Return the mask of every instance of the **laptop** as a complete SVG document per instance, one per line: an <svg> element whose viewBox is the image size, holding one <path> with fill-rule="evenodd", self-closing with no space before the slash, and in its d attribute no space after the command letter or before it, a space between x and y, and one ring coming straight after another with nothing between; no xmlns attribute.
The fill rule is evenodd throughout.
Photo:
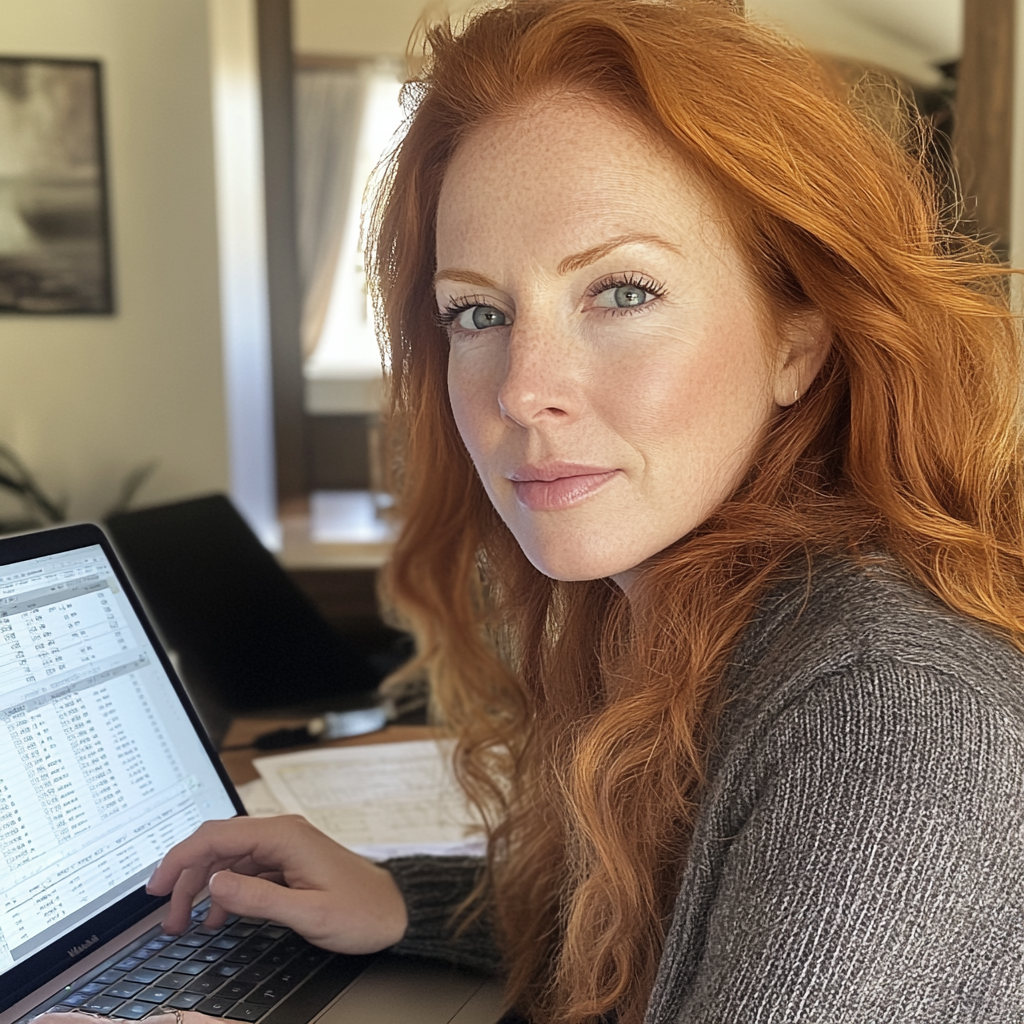
<svg viewBox="0 0 1024 1024"><path fill-rule="evenodd" d="M101 528L85 524L0 539L0 1024L24 1024L42 1012L77 1009L136 1021L177 1008L262 1024L494 1024L502 1014L500 986L491 978L440 964L385 954L358 957L326 953L277 923L233 916L218 930L203 926L206 903L199 897L188 930L181 936L163 935L160 924L166 899L147 895L144 884L163 855L204 821L246 813Z"/></svg>

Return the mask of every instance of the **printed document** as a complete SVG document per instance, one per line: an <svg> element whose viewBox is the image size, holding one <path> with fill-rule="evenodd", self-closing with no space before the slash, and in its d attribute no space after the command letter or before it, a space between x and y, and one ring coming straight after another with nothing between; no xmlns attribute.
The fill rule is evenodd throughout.
<svg viewBox="0 0 1024 1024"><path fill-rule="evenodd" d="M250 813L298 813L335 840L358 853L375 860L415 854L454 855L483 855L483 831L453 777L450 761L451 741L416 741L327 748L260 758L253 761L266 788L253 783L239 789Z"/></svg>

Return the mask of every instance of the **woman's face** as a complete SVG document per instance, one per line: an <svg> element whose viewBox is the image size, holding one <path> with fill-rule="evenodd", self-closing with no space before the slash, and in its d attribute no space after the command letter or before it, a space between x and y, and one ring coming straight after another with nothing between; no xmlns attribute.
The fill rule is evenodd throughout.
<svg viewBox="0 0 1024 1024"><path fill-rule="evenodd" d="M460 145L445 178L438 211L436 297L443 318L450 323L449 392L457 426L490 499L532 563L550 577L567 580L613 577L626 588L636 567L698 526L740 483L771 417L806 387L820 363L817 331L796 324L786 338L769 337L745 265L714 207L680 159L624 126L623 115L585 97L561 95L477 130Z"/></svg>

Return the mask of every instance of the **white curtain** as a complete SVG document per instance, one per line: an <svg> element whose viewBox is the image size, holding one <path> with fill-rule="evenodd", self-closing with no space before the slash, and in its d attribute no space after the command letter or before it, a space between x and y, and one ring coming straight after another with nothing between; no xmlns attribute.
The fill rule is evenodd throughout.
<svg viewBox="0 0 1024 1024"><path fill-rule="evenodd" d="M345 234L353 172L366 94L366 76L358 69L297 69L295 81L295 128L299 269L303 295L301 334L304 358L309 358L320 339L328 309L342 240Z"/></svg>

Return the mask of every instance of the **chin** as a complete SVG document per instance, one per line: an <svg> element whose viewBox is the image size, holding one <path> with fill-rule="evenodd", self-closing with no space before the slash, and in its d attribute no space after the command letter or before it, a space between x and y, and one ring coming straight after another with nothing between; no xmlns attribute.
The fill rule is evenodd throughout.
<svg viewBox="0 0 1024 1024"><path fill-rule="evenodd" d="M606 555L598 556L592 552L579 552L540 550L527 545L521 545L528 559L538 571L553 579L567 582L592 580L607 578L628 571L642 559L631 561L627 558L610 558Z"/></svg>

